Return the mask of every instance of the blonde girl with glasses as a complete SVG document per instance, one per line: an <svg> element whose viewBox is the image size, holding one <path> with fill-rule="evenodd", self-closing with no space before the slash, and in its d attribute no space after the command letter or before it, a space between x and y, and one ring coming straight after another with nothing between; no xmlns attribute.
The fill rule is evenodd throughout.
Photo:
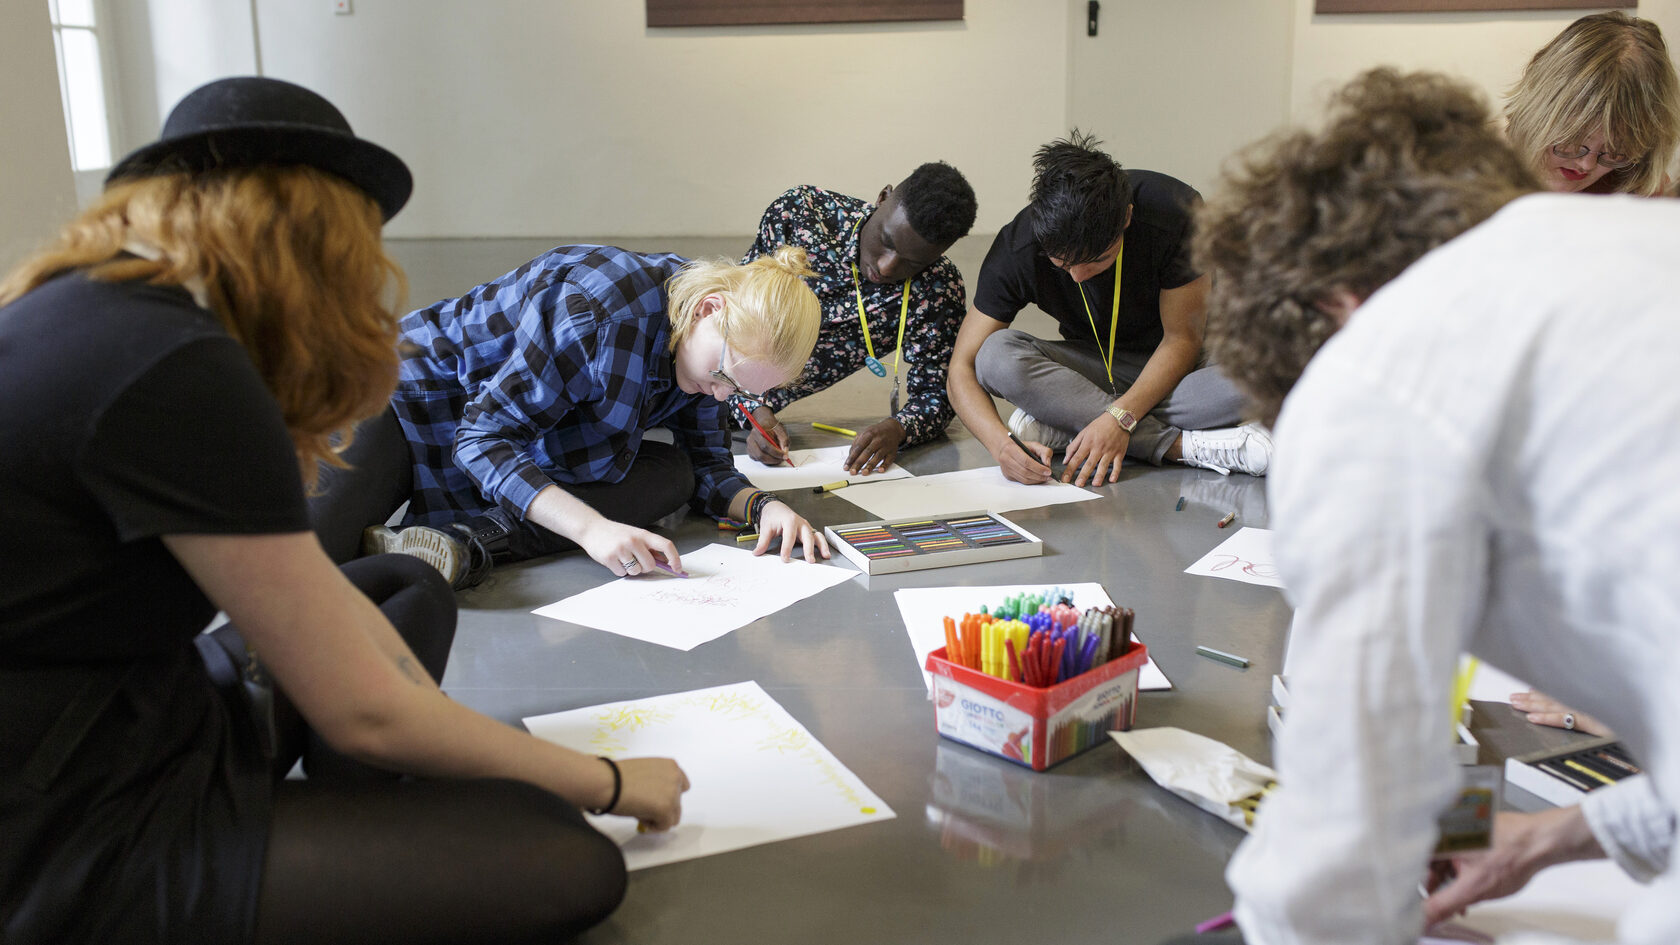
<svg viewBox="0 0 1680 945"><path fill-rule="evenodd" d="M1579 18L1534 55L1506 98L1507 137L1548 188L1558 192L1659 194L1668 187L1670 165L1680 138L1680 84L1659 27L1649 21L1610 11Z"/></svg>
<svg viewBox="0 0 1680 945"><path fill-rule="evenodd" d="M797 378L815 345L821 316L803 249L787 247L743 265L595 245L561 246L466 294L409 313L399 324L403 357L391 411L361 428L346 457L354 468L330 471L311 511L324 546L337 561L374 553L402 552L432 563L457 589L477 585L498 564L579 549L617 577L683 571L674 542L649 528L686 505L703 514L745 522L760 535L755 554L779 548L784 561L799 547L810 562L828 555L821 533L774 495L756 490L733 466L727 416L753 406L754 395ZM405 500L409 505L401 528L383 525ZM657 427L669 438L648 436Z"/></svg>

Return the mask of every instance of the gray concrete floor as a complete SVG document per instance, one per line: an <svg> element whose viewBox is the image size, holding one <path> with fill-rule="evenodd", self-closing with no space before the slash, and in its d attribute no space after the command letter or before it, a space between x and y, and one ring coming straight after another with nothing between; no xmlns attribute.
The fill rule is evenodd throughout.
<svg viewBox="0 0 1680 945"><path fill-rule="evenodd" d="M1128 466L1098 501L1009 513L1046 543L1043 557L873 577L861 576L687 653L534 616L529 611L611 579L577 552L509 567L461 597L461 623L444 686L454 699L516 725L523 716L749 680L757 682L898 813L897 819L636 872L624 907L582 941L641 945L782 942L1157 942L1231 906L1221 871L1243 833L1159 789L1111 742L1041 774L938 738L922 679L891 593L901 587L1098 581L1117 602L1137 610L1136 630L1176 689L1140 696L1138 726L1180 726L1225 742L1259 760L1271 760L1264 717L1270 677L1280 667L1289 612L1277 590L1183 574L1183 569L1232 533L1214 526L1225 511L1238 510L1242 525L1266 525L1264 480L1183 467ZM463 293L562 240L392 241L392 252L408 270L413 305ZM887 383L863 373L784 412L796 448L843 442L809 427L814 419L859 429L885 414ZM958 421L947 438L907 452L899 460L919 476L993 463ZM790 495L793 506L819 526L873 519L840 493ZM629 240L628 248L736 257L750 242L740 239ZM709 519L676 515L661 526L687 554L719 536ZM971 282L991 239L985 235L960 242L951 255ZM1194 655L1197 643L1244 655L1252 664L1244 671ZM1022 326L1048 334L1050 323L1040 314Z"/></svg>

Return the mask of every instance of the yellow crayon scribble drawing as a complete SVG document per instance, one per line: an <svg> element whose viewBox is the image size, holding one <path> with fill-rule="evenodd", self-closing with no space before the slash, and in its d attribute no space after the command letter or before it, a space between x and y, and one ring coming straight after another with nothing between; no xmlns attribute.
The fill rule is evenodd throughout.
<svg viewBox="0 0 1680 945"><path fill-rule="evenodd" d="M639 730L644 729L655 723L670 721L673 717L670 712L643 707L625 706L596 716L596 721L602 730Z"/></svg>
<svg viewBox="0 0 1680 945"><path fill-rule="evenodd" d="M834 786L848 803L862 807L866 801L853 787L845 773L813 747L808 745L803 752L805 758L816 765L823 780Z"/></svg>
<svg viewBox="0 0 1680 945"><path fill-rule="evenodd" d="M757 748L761 751L773 751L785 754L791 752L801 752L811 743L809 734L800 729L790 727L774 733L758 743Z"/></svg>
<svg viewBox="0 0 1680 945"><path fill-rule="evenodd" d="M590 747L595 751L605 753L626 751L627 747L622 735L626 733L643 731L656 724L672 721L673 716L669 712L642 707L630 706L607 711L594 716L598 727L589 739Z"/></svg>
<svg viewBox="0 0 1680 945"><path fill-rule="evenodd" d="M685 704L704 709L732 720L743 720L764 714L764 706L761 701L738 693L724 693L689 700Z"/></svg>

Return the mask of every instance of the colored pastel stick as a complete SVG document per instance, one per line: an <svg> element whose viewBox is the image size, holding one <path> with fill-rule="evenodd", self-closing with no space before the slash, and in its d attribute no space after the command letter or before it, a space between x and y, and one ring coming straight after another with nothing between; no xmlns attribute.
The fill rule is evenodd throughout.
<svg viewBox="0 0 1680 945"><path fill-rule="evenodd" d="M1195 650L1200 655L1240 668L1245 668L1249 667L1249 661L1245 658L1209 647L1198 645Z"/></svg>
<svg viewBox="0 0 1680 945"><path fill-rule="evenodd" d="M813 422L811 426L815 429L855 438L858 435L856 431L824 423L817 422Z"/></svg>
<svg viewBox="0 0 1680 945"><path fill-rule="evenodd" d="M655 566L661 570L674 576L685 578L690 577L685 571L679 571L673 568L667 563L656 558L654 562Z"/></svg>
<svg viewBox="0 0 1680 945"><path fill-rule="evenodd" d="M1195 925L1194 930L1198 935L1230 927L1235 924L1231 911L1207 919Z"/></svg>

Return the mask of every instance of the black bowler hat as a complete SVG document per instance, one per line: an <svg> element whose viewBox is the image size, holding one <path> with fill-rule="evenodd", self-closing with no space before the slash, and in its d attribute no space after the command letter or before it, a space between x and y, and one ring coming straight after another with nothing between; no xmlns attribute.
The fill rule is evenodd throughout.
<svg viewBox="0 0 1680 945"><path fill-rule="evenodd" d="M272 78L245 76L215 80L186 95L169 114L158 140L129 154L107 175L107 186L119 179L185 171L195 172L228 167L305 165L339 176L374 199L388 222L408 200L413 188L411 172L400 158L384 148L355 136L341 112L323 97L302 86Z"/></svg>

